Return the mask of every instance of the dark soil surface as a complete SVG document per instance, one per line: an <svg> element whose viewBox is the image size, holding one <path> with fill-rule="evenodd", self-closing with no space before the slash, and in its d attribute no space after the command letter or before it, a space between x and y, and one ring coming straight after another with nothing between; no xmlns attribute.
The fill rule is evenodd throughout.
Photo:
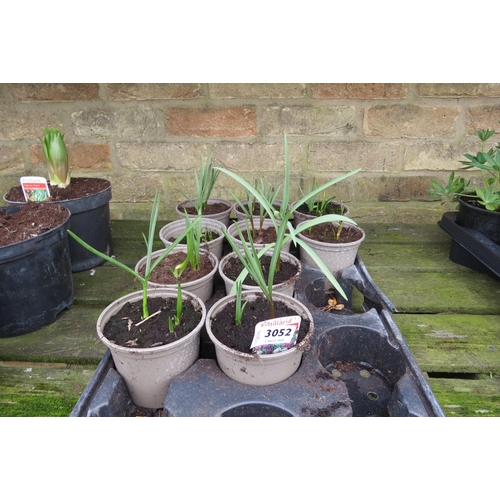
<svg viewBox="0 0 500 500"><path fill-rule="evenodd" d="M201 237L201 242L200 242L202 245L210 242L222 236L224 234L218 232L214 230L207 230L202 232ZM177 237L173 236L169 238L168 237L168 241L173 243L176 239L176 238ZM178 243L182 244L186 244L186 238L184 238Z"/></svg>
<svg viewBox="0 0 500 500"><path fill-rule="evenodd" d="M344 215L345 208L337 202L332 201L327 204L326 208L322 214L323 215L329 215L333 214L338 215ZM297 211L303 214L313 216L317 216L316 210L310 211L307 204L305 203L297 208Z"/></svg>
<svg viewBox="0 0 500 500"><path fill-rule="evenodd" d="M228 208L227 204L219 202L216 202L208 204L206 209L202 211L202 215L212 215L221 213L226 211ZM185 202L187 206L185 206L182 203L179 207L180 210L183 211L185 210L189 215L197 215L197 211L195 207L191 206L190 202Z"/></svg>
<svg viewBox="0 0 500 500"><path fill-rule="evenodd" d="M253 206L252 216L259 216L261 215L260 210L260 203L256 202ZM281 207L280 205L273 205L273 208L277 211L279 211ZM242 202L243 206L248 210L248 203L246 202ZM240 206L236 205L237 210L242 213L244 213ZM265 210L264 212L264 216L267 216L267 212Z"/></svg>
<svg viewBox="0 0 500 500"><path fill-rule="evenodd" d="M253 302L249 302L246 306L243 312L242 321L241 325L235 326L235 311L234 304L230 305L219 312L212 322L212 331L218 340L229 347L244 353L253 354L250 348L254 335L255 327L257 323L270 319L269 304L263 297ZM275 302L275 318L291 316L296 316L297 312L281 303ZM301 324L297 340L297 344L301 342L307 334L310 324L309 320L303 318Z"/></svg>
<svg viewBox="0 0 500 500"><path fill-rule="evenodd" d="M142 321L142 300L133 303L125 304L123 308L108 321L104 328L103 333L107 339L116 344L124 347L145 348L154 347L171 343L187 335L197 326L201 319L202 312L195 310L190 301L183 301L181 324L174 328L174 333L169 333L169 323L168 318L175 316L176 306L176 298L167 298L156 297L147 299L150 316L160 310L161 312L140 325L135 326Z"/></svg>
<svg viewBox="0 0 500 500"><path fill-rule="evenodd" d="M19 210L13 214L8 214L6 210L0 210L0 247L26 240L46 232L64 223L69 216L68 210L60 205L30 202L20 206Z"/></svg>
<svg viewBox="0 0 500 500"><path fill-rule="evenodd" d="M100 192L106 189L110 186L110 181L103 179L95 178L75 177L77 178L72 178L70 184L65 188L60 188L56 186L49 186L50 195L52 196L45 201L65 201L77 199L92 195ZM15 186L10 189L6 196L6 200L14 202L25 202L24 195L21 186Z"/></svg>
<svg viewBox="0 0 500 500"><path fill-rule="evenodd" d="M276 231L273 226L263 229L260 232L258 225L254 228L256 233L253 239L254 244L267 244L275 242L277 238ZM243 237L248 243L248 232L242 229L242 225L240 223L240 229ZM237 234L234 236L239 240L239 235Z"/></svg>
<svg viewBox="0 0 500 500"><path fill-rule="evenodd" d="M179 251L168 255L154 270L150 278L151 282L163 284L177 284L177 279L173 276L172 271L177 265L183 263L186 257L186 252ZM188 265L181 276L180 283L185 283L194 281L203 277L210 273L213 269L212 263L207 255L201 254L200 257L200 265L198 270L192 269L190 265ZM145 265L138 271L144 277L144 271Z"/></svg>
<svg viewBox="0 0 500 500"><path fill-rule="evenodd" d="M483 204L482 206L477 199L466 197L464 196L460 199L462 199L462 201L476 208L480 208L481 209L486 210ZM492 212L500 212L500 209L497 210Z"/></svg>
<svg viewBox="0 0 500 500"><path fill-rule="evenodd" d="M307 237L316 241L327 243L350 243L358 240L363 236L360 230L354 226L348 225L343 226L339 239L336 238L335 234L338 229L338 224L328 223L325 223L314 226L308 230L302 232Z"/></svg>
<svg viewBox="0 0 500 500"><path fill-rule="evenodd" d="M274 284L283 283L287 281L296 275L299 269L293 263L281 261L279 271L275 272ZM240 260L236 257L229 258L224 267L224 274L234 282L244 268L244 267ZM268 279L271 259L270 255L265 255L260 258L266 280ZM247 276L243 282L245 285L256 286L255 282L251 277Z"/></svg>

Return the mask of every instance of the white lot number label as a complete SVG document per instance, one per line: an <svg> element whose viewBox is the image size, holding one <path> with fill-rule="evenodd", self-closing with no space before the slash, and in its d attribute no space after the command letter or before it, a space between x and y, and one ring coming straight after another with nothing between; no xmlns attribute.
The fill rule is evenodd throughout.
<svg viewBox="0 0 500 500"><path fill-rule="evenodd" d="M289 316L262 321L255 326L255 331L253 340L251 347L257 354L269 354L279 352L285 350L294 346L297 339L301 321L301 316Z"/></svg>

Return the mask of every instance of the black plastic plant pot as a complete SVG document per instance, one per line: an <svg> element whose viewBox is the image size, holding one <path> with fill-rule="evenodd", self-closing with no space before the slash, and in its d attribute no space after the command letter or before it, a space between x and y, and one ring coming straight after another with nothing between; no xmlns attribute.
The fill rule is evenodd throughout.
<svg viewBox="0 0 500 500"><path fill-rule="evenodd" d="M63 224L31 239L5 246L0 248L0 338L11 337L29 333L54 322L58 314L65 309L70 308L74 299L72 275L67 232L70 213ZM19 207L1 208L9 213L18 212Z"/></svg>
<svg viewBox="0 0 500 500"><path fill-rule="evenodd" d="M297 299L306 304L313 317L315 329L309 350L304 351L300 368L287 380L268 386L253 386L233 381L219 369L215 356L201 356L212 351L207 348L200 351L200 358L192 367L172 380L163 408L150 412L150 416L181 417L285 417L411 417L445 416L391 315L394 307L373 282L359 257L355 264L337 274L337 279L350 298L354 287L364 295L363 313L354 314L352 300L346 302L344 310L338 314L323 311L329 295L325 289L325 277L321 272L306 265L295 289ZM70 416L134 416L141 410L131 404L130 397L108 354L106 354Z"/></svg>
<svg viewBox="0 0 500 500"><path fill-rule="evenodd" d="M441 228L452 237L449 257L451 261L471 269L486 273L496 279L500 279L500 246L479 232L475 230L464 227L458 223L458 212L445 212L438 224Z"/></svg>
<svg viewBox="0 0 500 500"><path fill-rule="evenodd" d="M68 228L92 247L107 255L112 255L111 225L109 203L112 197L111 186L97 193L77 199L54 202L67 208L71 214ZM72 273L86 270L102 264L105 260L86 249L72 238L68 236ZM26 202L14 202L7 200L4 195L4 200L11 206L19 206Z"/></svg>
<svg viewBox="0 0 500 500"><path fill-rule="evenodd" d="M111 242L111 231L109 202L111 199L111 185L108 188L98 193L86 197L73 200L57 202L68 209L71 213L69 229L91 246L94 248L107 255L111 255L112 251ZM94 254L86 249L72 238L68 237L72 271L77 272L89 269L104 263L104 259Z"/></svg>
<svg viewBox="0 0 500 500"><path fill-rule="evenodd" d="M463 227L476 231L484 236L496 244L500 246L500 212L487 210L483 208L476 207L467 202L465 198L458 197L459 206L457 218L457 223Z"/></svg>

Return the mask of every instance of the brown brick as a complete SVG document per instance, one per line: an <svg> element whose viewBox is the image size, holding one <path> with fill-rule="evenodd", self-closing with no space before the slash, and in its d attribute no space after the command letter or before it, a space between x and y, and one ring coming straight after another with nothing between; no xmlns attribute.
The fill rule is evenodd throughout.
<svg viewBox="0 0 500 500"><path fill-rule="evenodd" d="M337 137L342 137L352 135L356 133L357 127L355 116L355 108L350 106L287 106L283 107L279 106L269 106L264 109L260 117L259 128L261 135L274 136L282 136L284 131L290 135L321 135Z"/></svg>
<svg viewBox="0 0 500 500"><path fill-rule="evenodd" d="M309 168L313 171L322 172L326 171L339 172L344 172L361 168L365 171L384 172L392 172L398 169L399 149L400 145L388 143L367 143L351 142L347 143L335 142L328 142L326 143L314 143L310 145L309 152Z"/></svg>
<svg viewBox="0 0 500 500"><path fill-rule="evenodd" d="M88 109L81 111L73 112L71 115L74 131L77 136L95 137L101 137L105 138L114 137L124 138L128 137L137 138L145 138L149 140L164 136L163 116L159 111L148 107L140 106L131 108L127 107L120 108L116 110L100 109Z"/></svg>
<svg viewBox="0 0 500 500"><path fill-rule="evenodd" d="M495 137L500 133L500 126L499 122L500 118L500 104L495 106L484 106L471 108L467 116L466 127L466 133L469 135L476 135L476 129L494 129L496 132ZM493 138L489 140L493 142Z"/></svg>
<svg viewBox="0 0 500 500"><path fill-rule="evenodd" d="M107 144L67 144L68 156L69 164L72 171L105 171L112 170L112 164L110 158L110 146ZM31 145L30 152L31 162L34 167L38 169L45 168L45 161L41 145Z"/></svg>
<svg viewBox="0 0 500 500"><path fill-rule="evenodd" d="M162 203L165 197L162 187L162 175L148 173L143 175L135 173L132 175L122 175L112 179L113 199L114 203L128 203L149 202L149 212L146 217L150 217L151 203L154 198L157 189L162 195Z"/></svg>
<svg viewBox="0 0 500 500"><path fill-rule="evenodd" d="M404 170L408 171L412 170L445 171L455 170L461 167L460 161L465 159L462 155L467 152L471 152L470 144L464 142L459 144L454 144L438 142L416 142L405 146L404 158Z"/></svg>
<svg viewBox="0 0 500 500"><path fill-rule="evenodd" d="M441 97L445 98L454 97L500 97L500 84L496 83L435 83L431 84L417 84L417 91L419 95L433 97Z"/></svg>
<svg viewBox="0 0 500 500"><path fill-rule="evenodd" d="M213 155L214 161L219 163L229 170L238 172L241 176L243 171L248 173L259 172L258 176L262 176L262 172L275 172L279 174L284 172L285 165L284 160L284 149L283 142L272 144L256 143L252 144L227 142L220 142L215 145ZM301 170L302 146L294 143L289 143L289 149L290 167L292 171ZM252 181L248 176L247 180Z"/></svg>
<svg viewBox="0 0 500 500"><path fill-rule="evenodd" d="M37 137L42 137L44 128L54 127L62 130L62 125L60 120L55 115L48 113L33 111L21 111L11 108L0 109L0 140L17 140L24 139L37 140Z"/></svg>
<svg viewBox="0 0 500 500"><path fill-rule="evenodd" d="M194 168L198 169L202 155L205 159L209 155L207 146L203 144L186 142L170 143L117 143L117 153L121 166L129 170L156 171L154 170L190 171L192 172Z"/></svg>
<svg viewBox="0 0 500 500"><path fill-rule="evenodd" d="M58 84L49 83L51 84L11 84L11 90L12 96L15 101L23 102L38 101L60 101L96 100L99 99L99 84L80 84L76 83Z"/></svg>
<svg viewBox="0 0 500 500"><path fill-rule="evenodd" d="M0 145L0 172L3 174L18 173L22 176L24 169L24 165L22 153L20 149L13 147Z"/></svg>
<svg viewBox="0 0 500 500"><path fill-rule="evenodd" d="M357 99L397 99L406 98L408 93L408 84L372 83L317 83L311 84L312 98Z"/></svg>
<svg viewBox="0 0 500 500"><path fill-rule="evenodd" d="M192 99L204 97L202 84L197 83L189 84L184 84L176 83L172 84L164 83L141 83L139 84L127 83L106 84L108 95L110 100L144 100L167 99Z"/></svg>
<svg viewBox="0 0 500 500"><path fill-rule="evenodd" d="M453 136L454 132L455 123L460 111L458 107L452 107L442 106L440 107L430 106L390 105L388 106L373 106L366 109L364 121L364 131L367 136L371 136L391 138L407 138L434 137L438 136L447 137Z"/></svg>
<svg viewBox="0 0 500 500"><path fill-rule="evenodd" d="M249 84L243 83L233 83L229 84L209 84L209 94L212 99L229 98L295 98L306 97L306 84L280 83L253 83Z"/></svg>
<svg viewBox="0 0 500 500"><path fill-rule="evenodd" d="M225 108L208 108L200 109L172 108L168 110L167 129L167 133L172 136L226 137L240 137L253 136L257 135L256 118L256 109L253 107L227 107Z"/></svg>
<svg viewBox="0 0 500 500"><path fill-rule="evenodd" d="M378 193L378 197L379 201L400 201L423 200L429 200L430 196L428 190L431 186L430 180L434 177L428 176L409 176L405 177L399 176L389 177L381 176L381 178L366 180L364 181L374 185L374 191Z"/></svg>

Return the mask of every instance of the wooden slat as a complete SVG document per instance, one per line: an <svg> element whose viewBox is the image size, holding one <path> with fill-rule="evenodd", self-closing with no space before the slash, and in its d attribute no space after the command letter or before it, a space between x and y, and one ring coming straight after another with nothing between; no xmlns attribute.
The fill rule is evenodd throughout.
<svg viewBox="0 0 500 500"><path fill-rule="evenodd" d="M0 339L0 360L7 361L20 361L77 364L98 364L107 349L98 338L96 332L96 321L103 308L84 308L74 307L70 310L63 311L54 323L36 331L15 337Z"/></svg>
<svg viewBox="0 0 500 500"><path fill-rule="evenodd" d="M500 377L500 324L498 316L485 315L451 314L418 315L410 314L394 314L393 318L422 370L426 372L462 373L485 374Z"/></svg>
<svg viewBox="0 0 500 500"><path fill-rule="evenodd" d="M87 271L73 274L73 282L75 297L74 305L84 306L105 307L114 300L128 293L134 292L142 289L141 285L132 275L125 271L111 265L105 265L94 268L93 272Z"/></svg>
<svg viewBox="0 0 500 500"><path fill-rule="evenodd" d="M413 224L394 224L396 225L363 223L359 225L365 230L366 236L365 243L406 244L424 244L429 245L447 243L451 241L450 236L445 233L437 224L423 224L419 225Z"/></svg>
<svg viewBox="0 0 500 500"><path fill-rule="evenodd" d="M500 379L473 380L429 378L428 381L431 388L444 412L447 417L500 417Z"/></svg>
<svg viewBox="0 0 500 500"><path fill-rule="evenodd" d="M500 281L494 279L487 275L477 272L462 272L458 273L406 271L399 269L392 272L382 269L368 269L373 280L401 313L441 313L449 311L459 314L475 314L500 315Z"/></svg>
<svg viewBox="0 0 500 500"><path fill-rule="evenodd" d="M447 416L500 416L500 281L451 262L448 257L451 239L437 224L408 225L362 224L368 236L360 249L360 255L374 281L399 310L393 316L421 369L429 375L428 382ZM72 308L60 314L56 322L40 330L19 337L0 339L0 415L69 415L106 350L95 334L95 322L104 307L120 296L140 289L139 284L125 272L107 263L94 269L73 274L76 301ZM146 252L142 234L148 232L148 221L114 220L112 224L113 253L117 259L132 267ZM154 249L163 248L163 243L157 238ZM166 222L158 222L157 232Z"/></svg>
<svg viewBox="0 0 500 500"><path fill-rule="evenodd" d="M381 270L388 273L400 270L412 270L422 272L453 272L457 273L464 272L476 272L454 263L448 258L450 247L449 243L431 245L427 245L422 243L414 244L400 243L402 244L391 244L369 243L369 242L360 246L359 254L365 265L370 271Z"/></svg>
<svg viewBox="0 0 500 500"><path fill-rule="evenodd" d="M68 366L64 364L11 363L7 362L0 362L0 416L69 416L72 410L93 374L97 366Z"/></svg>

